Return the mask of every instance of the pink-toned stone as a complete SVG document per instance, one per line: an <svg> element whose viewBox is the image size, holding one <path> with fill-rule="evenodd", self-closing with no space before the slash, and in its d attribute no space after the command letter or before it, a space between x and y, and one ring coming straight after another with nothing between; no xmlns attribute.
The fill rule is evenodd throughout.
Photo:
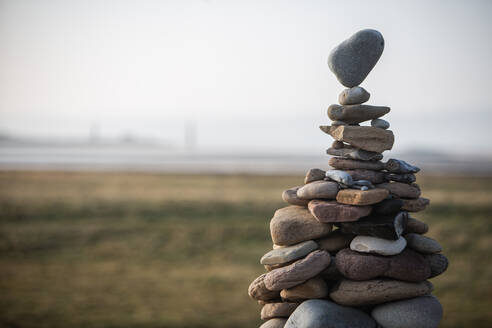
<svg viewBox="0 0 492 328"><path fill-rule="evenodd" d="M378 203L385 199L390 193L385 189L376 188L374 189L370 189L365 191L353 189L345 189L338 192L336 200L340 203L344 204L361 206L362 205L370 205Z"/></svg>
<svg viewBox="0 0 492 328"><path fill-rule="evenodd" d="M297 190L302 187L299 186L298 187L294 187L290 189L284 191L282 195L282 199L286 202L293 205L303 206L307 206L309 200L301 199L297 197Z"/></svg>
<svg viewBox="0 0 492 328"><path fill-rule="evenodd" d="M264 280L265 285L268 290L277 291L299 285L311 278L313 278L329 266L331 258L329 253L323 250L315 250L303 259L297 261L290 265L268 272L265 277Z"/></svg>
<svg viewBox="0 0 492 328"><path fill-rule="evenodd" d="M277 291L273 291L266 288L264 280L267 274L265 273L264 273L254 280L250 285L248 289L248 293L250 297L259 301L266 301L270 300L277 299L280 297L280 293Z"/></svg>
<svg viewBox="0 0 492 328"><path fill-rule="evenodd" d="M341 222L355 221L362 217L369 215L372 209L372 206L355 206L351 205L341 204L335 201L311 200L308 204L308 208L312 215L319 221L324 223Z"/></svg>

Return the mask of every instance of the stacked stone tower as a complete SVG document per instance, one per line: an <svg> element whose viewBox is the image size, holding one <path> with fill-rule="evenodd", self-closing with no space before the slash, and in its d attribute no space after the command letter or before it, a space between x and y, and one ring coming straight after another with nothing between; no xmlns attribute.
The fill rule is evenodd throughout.
<svg viewBox="0 0 492 328"><path fill-rule="evenodd" d="M438 327L443 312L439 301L431 295L434 286L427 280L447 270L448 260L441 252L439 242L425 236L429 226L409 215L424 210L430 201L422 197L415 175L420 169L396 158L382 162L384 151L392 148L395 139L388 122L380 118L390 111L390 107L362 105L370 99L370 94L359 86L378 61L384 49L384 39L376 30L362 30L337 46L329 56L329 67L343 85L347 87L339 96L339 104L328 106L328 116L332 121L331 125L319 127L335 140L327 152L331 157L328 164L334 169L312 169L307 172L303 185L284 191L282 198L290 205L276 211L269 224L274 247L259 260L267 271L252 282L249 288L249 295L263 305L261 312L262 328L321 328L334 327L369 328L373 327L398 328L429 328ZM359 125L370 120L370 125Z"/></svg>

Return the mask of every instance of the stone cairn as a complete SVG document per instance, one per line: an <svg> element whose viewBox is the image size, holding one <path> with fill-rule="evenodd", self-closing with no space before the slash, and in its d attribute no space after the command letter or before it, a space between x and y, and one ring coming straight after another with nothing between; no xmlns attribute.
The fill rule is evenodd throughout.
<svg viewBox="0 0 492 328"><path fill-rule="evenodd" d="M270 223L273 248L260 259L267 271L252 282L248 291L250 296L262 305L261 319L265 321L261 328L309 328L346 327L425 328L438 327L443 312L439 301L430 295L434 286L427 280L447 270L448 260L441 252L439 242L423 235L429 230L427 224L414 218L408 214L424 210L429 203L428 199L422 197L415 175L420 169L396 158L382 162L382 153L392 148L395 139L388 122L380 118L390 111L390 107L361 105L369 100L371 94L359 86L375 65L383 52L384 40L381 34L374 30L361 30L332 50L328 60L329 68L346 88L339 96L339 105L328 106L328 117L333 121L330 126L320 126L321 130L336 139L326 153L333 156L329 159L330 170L312 169L307 172L303 185L284 191L282 198L290 205L276 211ZM370 126L359 125L370 120Z"/></svg>

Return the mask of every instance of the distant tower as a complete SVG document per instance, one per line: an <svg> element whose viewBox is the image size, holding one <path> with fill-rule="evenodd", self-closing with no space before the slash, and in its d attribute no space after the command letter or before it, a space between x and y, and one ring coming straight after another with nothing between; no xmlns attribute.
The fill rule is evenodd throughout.
<svg viewBox="0 0 492 328"><path fill-rule="evenodd" d="M98 123L94 122L93 122L90 127L90 132L89 139L90 143L98 143L100 140L100 127Z"/></svg>
<svg viewBox="0 0 492 328"><path fill-rule="evenodd" d="M197 140L197 135L196 122L193 120L189 120L185 122L184 133L184 138L185 150L189 152L193 152L196 148Z"/></svg>

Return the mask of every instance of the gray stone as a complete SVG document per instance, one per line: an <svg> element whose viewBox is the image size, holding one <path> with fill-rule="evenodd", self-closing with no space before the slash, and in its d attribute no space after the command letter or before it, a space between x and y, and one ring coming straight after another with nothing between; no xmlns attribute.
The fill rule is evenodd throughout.
<svg viewBox="0 0 492 328"><path fill-rule="evenodd" d="M420 171L420 168L419 168L408 163L402 160L394 159L389 159L385 164L385 169L390 172L393 173L401 174L416 173Z"/></svg>
<svg viewBox="0 0 492 328"><path fill-rule="evenodd" d="M333 157L329 159L329 165L336 169L347 170L351 170L362 169L378 171L384 169L384 164L379 161L365 161L346 159L338 157Z"/></svg>
<svg viewBox="0 0 492 328"><path fill-rule="evenodd" d="M396 214L396 213L400 212L403 205L403 201L397 198L388 198L390 199L386 199L379 203L374 205L373 209L374 213L376 213L386 215Z"/></svg>
<svg viewBox="0 0 492 328"><path fill-rule="evenodd" d="M344 142L349 144L355 148L359 148L368 151L379 153L381 153L386 150L391 150L394 142L394 136L391 130L385 130L368 126L320 126L320 129L324 132L332 136L336 140Z"/></svg>
<svg viewBox="0 0 492 328"><path fill-rule="evenodd" d="M347 89L346 89L341 92L338 99L339 99L339 103L342 105L351 105L360 104L364 103L368 101L370 97L370 93L368 92L363 88L359 86L351 88Z"/></svg>
<svg viewBox="0 0 492 328"><path fill-rule="evenodd" d="M380 32L370 29L365 29L356 33L333 49L330 54L328 60L328 65L330 69L335 75L340 83L345 86L351 88L360 84L367 76L376 64L380 57L384 49L384 39Z"/></svg>
<svg viewBox="0 0 492 328"><path fill-rule="evenodd" d="M297 197L297 190L302 187L298 186L284 191L282 194L282 199L286 202L293 205L303 206L307 206L309 200L301 199Z"/></svg>
<svg viewBox="0 0 492 328"><path fill-rule="evenodd" d="M416 179L415 175L411 173L403 174L390 173L386 173L385 176L386 179L392 181L400 182L405 183L412 183L416 181Z"/></svg>
<svg viewBox="0 0 492 328"><path fill-rule="evenodd" d="M293 245L308 240L319 238L324 236L331 232L332 227L331 224L323 223L319 222L309 211L307 208L296 206L290 206L276 210L274 215L270 223L270 231L274 244L282 246Z"/></svg>
<svg viewBox="0 0 492 328"><path fill-rule="evenodd" d="M325 176L330 179L336 182L346 184L344 185L350 186L354 183L353 182L351 175L341 170L328 170L325 172Z"/></svg>
<svg viewBox="0 0 492 328"><path fill-rule="evenodd" d="M274 249L267 253L261 258L260 263L264 265L267 264L278 264L285 263L291 261L296 260L305 256L315 249L318 249L318 245L312 239L301 243L286 247Z"/></svg>
<svg viewBox="0 0 492 328"><path fill-rule="evenodd" d="M340 149L330 148L325 151L329 155L341 157L349 159L360 160L364 161L379 160L383 159L383 155L379 153L367 151L361 149L351 148L342 148Z"/></svg>
<svg viewBox="0 0 492 328"><path fill-rule="evenodd" d="M414 218L410 217L409 216L407 223L404 233L407 234L411 233L424 234L428 232L428 225L425 223Z"/></svg>
<svg viewBox="0 0 492 328"><path fill-rule="evenodd" d="M416 184L409 184L398 182L388 182L379 184L375 187L385 189L389 191L391 195L394 195L400 198L409 198L414 199L419 198L421 194L420 187Z"/></svg>
<svg viewBox="0 0 492 328"><path fill-rule="evenodd" d="M333 104L328 107L327 113L329 118L333 121L342 121L349 124L357 124L366 121L378 118L390 112L390 108L385 106L359 105L341 105Z"/></svg>
<svg viewBox="0 0 492 328"><path fill-rule="evenodd" d="M437 328L442 318L443 312L442 306L436 298L432 296L422 296L414 298L388 303L377 306L372 310L372 317L382 326L386 328Z"/></svg>
<svg viewBox="0 0 492 328"><path fill-rule="evenodd" d="M387 239L397 240L401 236L405 229L407 224L408 216L408 212L399 212L398 214L388 215L372 214L353 222L343 222L340 224L343 232L377 237Z"/></svg>
<svg viewBox="0 0 492 328"><path fill-rule="evenodd" d="M369 253L374 253L382 255L387 256L395 255L401 253L406 246L407 243L405 238L401 237L396 240L392 240L384 239L376 237L368 236L356 236L352 241L350 245L350 249L358 252Z"/></svg>
<svg viewBox="0 0 492 328"><path fill-rule="evenodd" d="M314 182L307 184L303 186L297 190L297 197L301 199L308 199L306 200L315 199L335 199L339 189L339 187L337 183L329 181L314 181Z"/></svg>
<svg viewBox="0 0 492 328"><path fill-rule="evenodd" d="M318 300L316 299L303 302L292 314L289 318L284 328L376 328L377 324L371 317L364 312L360 310L348 307L344 307L327 300Z"/></svg>
<svg viewBox="0 0 492 328"><path fill-rule="evenodd" d="M387 279L383 279L360 281L354 281L345 279L340 281L338 285L331 291L330 298L339 304L347 306L355 306L374 305L404 299L427 295L432 292L433 288L432 284L428 281L416 282L407 282Z"/></svg>
<svg viewBox="0 0 492 328"><path fill-rule="evenodd" d="M438 253L442 251L442 247L437 241L431 238L414 233L409 233L404 236L407 241L408 247L409 247L421 253L429 254Z"/></svg>
<svg viewBox="0 0 492 328"><path fill-rule="evenodd" d="M381 119L378 118L371 120L371 126L378 128L384 129L388 129L390 127L390 123L388 121Z"/></svg>
<svg viewBox="0 0 492 328"><path fill-rule="evenodd" d="M316 181L323 180L325 176L325 171L317 168L312 168L314 169L310 169L306 174L304 181L305 184Z"/></svg>
<svg viewBox="0 0 492 328"><path fill-rule="evenodd" d="M424 257L428 262L430 266L431 272L430 278L437 276L441 274L447 270L448 264L448 260L444 255L440 254L424 254Z"/></svg>
<svg viewBox="0 0 492 328"><path fill-rule="evenodd" d="M271 319L262 324L259 328L284 328L286 323L287 319L283 318L275 318Z"/></svg>
<svg viewBox="0 0 492 328"><path fill-rule="evenodd" d="M331 259L330 254L323 250L317 250L310 253L309 255L302 259L297 261L290 265L276 269L267 273L264 279L264 284L268 290L278 291L296 286L316 276L329 266Z"/></svg>

